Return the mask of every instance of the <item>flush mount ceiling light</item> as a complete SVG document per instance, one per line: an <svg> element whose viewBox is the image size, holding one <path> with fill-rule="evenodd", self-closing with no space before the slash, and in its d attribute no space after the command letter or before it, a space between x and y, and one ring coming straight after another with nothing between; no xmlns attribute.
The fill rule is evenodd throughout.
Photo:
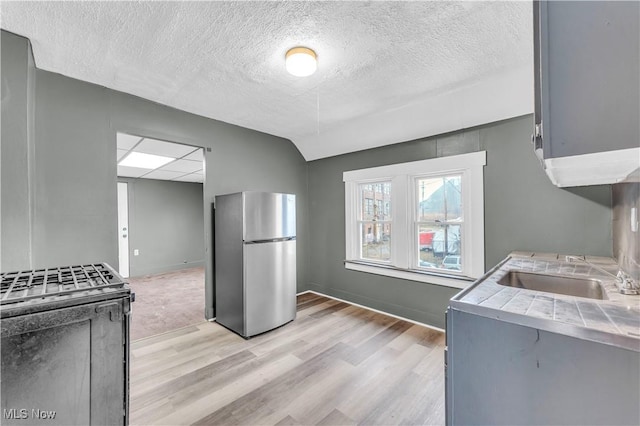
<svg viewBox="0 0 640 426"><path fill-rule="evenodd" d="M147 169L155 169L175 160L175 158L143 153L137 152L132 152L117 164L123 166L133 167Z"/></svg>
<svg viewBox="0 0 640 426"><path fill-rule="evenodd" d="M311 75L316 71L317 67L316 53L311 49L304 47L296 47L288 50L285 56L286 60L285 62L287 71L291 74L298 77L303 77Z"/></svg>

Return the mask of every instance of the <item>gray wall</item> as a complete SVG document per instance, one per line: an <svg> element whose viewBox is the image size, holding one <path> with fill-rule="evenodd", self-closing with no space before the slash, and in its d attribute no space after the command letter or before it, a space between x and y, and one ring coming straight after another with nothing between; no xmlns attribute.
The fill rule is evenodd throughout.
<svg viewBox="0 0 640 426"><path fill-rule="evenodd" d="M306 275L306 163L294 145L287 140L174 109L127 94L41 70L36 70L35 117L33 184L28 191L33 200L32 207L21 205L19 214L33 217L32 252L0 266L2 270L102 261L117 264L116 163L116 131L210 148L211 152L205 152L204 217L206 277L206 317L214 317L214 304L211 225L212 205L215 195L244 190L285 192L297 194L298 222L298 286L303 289ZM14 57L8 56L5 42L24 56L28 54L26 41L2 31L2 64L11 63ZM27 236L20 233L9 235L2 233L3 246L22 246ZM25 155L24 150L5 157L5 133L2 134L3 162L23 162ZM20 89L19 81L3 79L2 96ZM23 178L19 169L7 174L3 171L3 181L16 182ZM17 117L24 116L23 109L9 104ZM2 205L11 201L10 195L2 191Z"/></svg>
<svg viewBox="0 0 640 426"><path fill-rule="evenodd" d="M203 185L199 183L179 182L148 179L132 179L119 177L118 181L128 183L128 212L130 276L138 276L191 267L204 266L205 249L204 226ZM134 249L139 249L139 255L134 257Z"/></svg>
<svg viewBox="0 0 640 426"><path fill-rule="evenodd" d="M640 280L640 231L632 232L631 227L631 208L635 207L640 215L640 183L624 183L613 185L613 254L618 260L623 270L632 275L636 280Z"/></svg>
<svg viewBox="0 0 640 426"><path fill-rule="evenodd" d="M0 270L13 270L30 268L32 224L31 214L27 214L31 202L29 189L32 181L29 165L33 158L33 121L35 68L28 40L3 31L1 39L1 49L2 55L0 75L1 79L1 126L0 192L2 196L0 215Z"/></svg>
<svg viewBox="0 0 640 426"><path fill-rule="evenodd" d="M611 186L584 187L570 190L557 188L551 184L535 156L529 141L533 124L533 116L525 116L461 132L403 143L309 162L309 288L324 293L440 327L444 327L444 314L449 298L456 293L457 289L345 270L343 262L345 258L344 215L344 186L341 175L344 171L483 150L487 150L487 165L485 169L485 263L488 270L514 250L523 250L612 256L611 211Z"/></svg>

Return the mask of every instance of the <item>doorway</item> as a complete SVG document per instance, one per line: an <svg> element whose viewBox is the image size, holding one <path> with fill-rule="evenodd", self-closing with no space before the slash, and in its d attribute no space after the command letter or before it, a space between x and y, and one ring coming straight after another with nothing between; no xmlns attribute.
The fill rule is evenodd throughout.
<svg viewBox="0 0 640 426"><path fill-rule="evenodd" d="M167 332L203 321L205 281L204 275L205 253L204 226L204 148L135 135L117 133L119 272L125 277L136 296L131 323L131 339L136 340Z"/></svg>

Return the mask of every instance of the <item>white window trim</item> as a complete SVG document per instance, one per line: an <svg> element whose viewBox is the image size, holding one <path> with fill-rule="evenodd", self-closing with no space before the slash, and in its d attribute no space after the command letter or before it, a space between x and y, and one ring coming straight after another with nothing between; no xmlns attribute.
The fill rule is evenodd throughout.
<svg viewBox="0 0 640 426"><path fill-rule="evenodd" d="M486 150L472 153L343 172L343 180L345 184L345 246L346 252L345 269L458 288L466 288L473 280L482 276L484 272L484 169L486 163ZM457 276L453 274L411 270L415 267L412 253L408 250L399 250L398 247L414 247L416 242L406 241L413 233L415 214L415 195L412 190L416 178L449 173L464 175L462 180L465 230L461 248L464 276ZM360 260L356 239L357 232L355 219L358 206L357 188L360 183L384 181L392 181L392 206L393 230L391 265L370 263Z"/></svg>

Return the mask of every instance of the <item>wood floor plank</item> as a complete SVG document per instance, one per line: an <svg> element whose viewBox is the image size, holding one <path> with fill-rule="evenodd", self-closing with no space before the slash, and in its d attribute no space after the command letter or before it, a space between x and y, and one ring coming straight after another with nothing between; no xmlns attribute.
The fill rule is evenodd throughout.
<svg viewBox="0 0 640 426"><path fill-rule="evenodd" d="M305 302L316 299L326 299L326 297L321 296L317 294L309 292L308 292L298 295L297 296L297 304L299 305Z"/></svg>
<svg viewBox="0 0 640 426"><path fill-rule="evenodd" d="M184 342L191 342L199 338L204 338L210 335L216 331L209 328L200 328L196 326L187 328L188 332L182 333L176 336L173 336L169 339L161 340L157 340L158 336L154 336L148 339L155 339L150 343L148 343L140 347L134 348L132 349L132 353L136 359L137 358L147 356L156 353L160 350L172 347L177 347L181 348L185 347Z"/></svg>
<svg viewBox="0 0 640 426"><path fill-rule="evenodd" d="M440 341L445 337L443 333L439 331L418 325L414 325L407 330L402 334L389 343L389 346L401 351L404 350L413 344L421 344L428 347L440 346L444 346L444 340Z"/></svg>
<svg viewBox="0 0 640 426"><path fill-rule="evenodd" d="M309 338L310 344L294 352L294 354L303 360L307 360L317 355L332 346L338 341L341 341L356 330L360 326L360 322L347 318L340 318L327 330L325 330L321 333L316 333L313 339Z"/></svg>
<svg viewBox="0 0 640 426"><path fill-rule="evenodd" d="M275 426L297 426L302 424L302 422L296 420L289 415L288 415L276 423L275 422Z"/></svg>
<svg viewBox="0 0 640 426"><path fill-rule="evenodd" d="M132 385L131 392L132 397L137 396L143 393L160 386L177 378L215 362L221 359L217 354L205 353L202 356L189 358L180 363L173 362L167 365L165 370L160 370L151 376L141 377L138 375L135 379L131 381Z"/></svg>
<svg viewBox="0 0 640 426"><path fill-rule="evenodd" d="M344 343L357 346L369 339L374 335L385 329L390 325L398 321L398 319L380 314L372 311L368 311L364 310L361 317L362 323L361 327L351 335L344 339Z"/></svg>
<svg viewBox="0 0 640 426"><path fill-rule="evenodd" d="M411 327L411 323L405 321L397 320L388 327L353 349L345 356L345 360L355 365L357 365L377 351L395 338L403 333Z"/></svg>
<svg viewBox="0 0 640 426"><path fill-rule="evenodd" d="M291 355L286 356L252 371L253 374L242 376L228 383L224 387L216 389L210 392L206 390L191 396L189 400L180 400L176 403L169 399L164 406L165 411L157 411L149 416L140 418L133 424L149 424L182 425L192 424L204 417L241 398L255 389L258 385L276 378L293 370L302 363L299 359Z"/></svg>
<svg viewBox="0 0 640 426"><path fill-rule="evenodd" d="M346 308L352 305L343 302L340 302L336 303L336 304L316 312L310 315L312 318L317 319L327 315L329 315L333 313Z"/></svg>
<svg viewBox="0 0 640 426"><path fill-rule="evenodd" d="M217 348L240 340L239 336L223 331L202 335L194 333L186 344L177 343L162 349L158 349L154 352L136 357L137 362L132 366L132 381L154 376L165 372L172 367L189 362L190 360L202 357L221 356L214 351L212 351L212 347ZM207 323L207 327L216 327L218 325Z"/></svg>
<svg viewBox="0 0 640 426"><path fill-rule="evenodd" d="M355 367L341 360L334 360L336 361L326 365L325 369L320 369L308 386L301 387L297 388L295 392L290 392L291 397L289 398L285 408L287 412L295 418L299 419L306 424L314 424L319 422L335 409L335 402L331 397L347 384L348 379L353 377ZM280 408L278 401L276 399L276 403L270 402L273 408Z"/></svg>
<svg viewBox="0 0 640 426"><path fill-rule="evenodd" d="M370 425L407 424L422 424L423 417L431 413L431 401L428 397L436 392L444 392L444 383L439 379L425 385L425 379L410 370L401 380L397 381L393 387L389 389L388 396L384 401L367 414L365 418L360 421L361 424Z"/></svg>
<svg viewBox="0 0 640 426"><path fill-rule="evenodd" d="M421 375L426 378L432 377L435 374L440 372L444 370L444 350L443 346L435 347L430 349L432 350L417 364L413 371L417 374Z"/></svg>
<svg viewBox="0 0 640 426"><path fill-rule="evenodd" d="M163 425L198 424L206 425L303 424L444 424L443 360L444 333L312 293L298 296L298 315L296 320L271 332L246 340L215 323L204 323L133 343L130 419L132 425L154 424Z"/></svg>
<svg viewBox="0 0 640 426"><path fill-rule="evenodd" d="M300 312L310 308L316 305L329 302L326 298L317 298L315 299L308 300L305 302L301 303L297 305L297 311Z"/></svg>
<svg viewBox="0 0 640 426"><path fill-rule="evenodd" d="M273 412L269 407L279 404L288 404L294 394L300 392L300 388L312 385L320 374L328 374L330 369L337 369L335 361L339 360L344 349L344 344L338 343L315 357L301 364L301 368L296 369L265 384L236 400L219 410L199 420L196 424L202 425L235 423L244 424L251 424L262 414L269 414Z"/></svg>
<svg viewBox="0 0 640 426"><path fill-rule="evenodd" d="M215 376L235 366L251 359L256 358L254 354L247 350L234 354L234 355L209 364L205 366L169 381L137 396L136 400L143 405L158 399L168 398L186 388L195 386L202 381Z"/></svg>
<svg viewBox="0 0 640 426"><path fill-rule="evenodd" d="M297 318L304 318L313 314L317 312L340 303L341 302L331 299L327 299L323 301L319 301L322 303L317 303L312 306L307 307L298 311L297 312Z"/></svg>
<svg viewBox="0 0 640 426"><path fill-rule="evenodd" d="M166 342L174 337L183 335L198 331L198 327L194 325L185 327L162 334L137 340L132 342L131 345L132 350L134 350L160 342Z"/></svg>
<svg viewBox="0 0 640 426"><path fill-rule="evenodd" d="M357 367L354 366L340 377L334 377L332 383L333 385L329 392L323 394L322 399L316 398L308 400L306 406L290 407L288 409L290 414L296 418L301 418L310 419L309 423L321 421L322 417L334 409L340 404L356 395L367 394L372 383L375 384L374 379L391 365L398 360L400 355L397 351L383 346L377 353L370 357Z"/></svg>
<svg viewBox="0 0 640 426"><path fill-rule="evenodd" d="M413 345L398 357L394 363L384 370L380 372L370 380L366 387L367 391L362 393L352 395L338 404L337 408L341 410L345 414L359 423L367 419L369 414L374 411L380 406L384 406L386 401L390 400L391 395L390 393L397 383L403 380L419 362L430 349L418 345Z"/></svg>
<svg viewBox="0 0 640 426"><path fill-rule="evenodd" d="M267 333L254 341L251 350L258 355L269 351L271 347L277 346L281 344L283 339L291 340L292 339L299 339L315 342L318 337L324 335L329 330L333 330L339 323L341 319L337 317L331 317L321 321L314 320L311 318L305 318L285 331L271 335L271 333Z"/></svg>
<svg viewBox="0 0 640 426"><path fill-rule="evenodd" d="M334 408L329 414L315 425L322 426L343 426L354 425L357 423L351 419L339 410Z"/></svg>
<svg viewBox="0 0 640 426"><path fill-rule="evenodd" d="M193 397L215 391L222 388L239 379L246 376L252 377L256 376L256 371L270 366L277 361L290 355L291 349L305 343L302 341L297 340L281 346L275 350L261 357L248 358L244 361L236 364L224 371L217 374L210 375L206 378L174 392L169 399L173 405L179 405L183 403L188 403ZM261 385L257 381L256 386Z"/></svg>
<svg viewBox="0 0 640 426"><path fill-rule="evenodd" d="M298 341L290 342L290 346L284 345L277 351L272 352L260 358L256 357L245 357L246 359L231 365L223 371L219 371L215 374L206 374L191 382L178 383L166 388L171 392L164 395L157 395L163 397L169 402L172 407L177 407L188 406L195 399L204 395L210 394L226 387L257 377L262 378L262 374L269 374L273 372L273 366L283 358L288 357L292 347L299 345ZM142 397L137 399L142 402ZM198 419L194 416L193 421ZM295 365L298 365L297 359ZM245 352L251 352L247 350Z"/></svg>

